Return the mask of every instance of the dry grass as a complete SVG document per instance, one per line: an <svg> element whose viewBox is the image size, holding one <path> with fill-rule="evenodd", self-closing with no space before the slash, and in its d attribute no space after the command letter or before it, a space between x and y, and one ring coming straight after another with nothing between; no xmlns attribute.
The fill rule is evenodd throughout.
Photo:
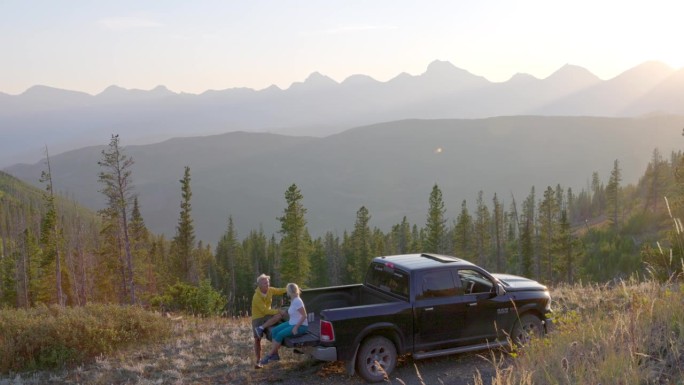
<svg viewBox="0 0 684 385"><path fill-rule="evenodd" d="M491 382L478 378L475 385L490 383L494 385L531 384L684 384L684 285L677 283L663 285L653 281L643 282L621 282L614 285L589 285L561 286L554 289L552 296L556 301L558 329L546 339L536 341L524 351L514 352L515 359L510 363L502 364L492 361L496 368L496 375L491 378Z"/></svg>
<svg viewBox="0 0 684 385"><path fill-rule="evenodd" d="M306 374L309 364L302 356L293 354L289 349L281 349L281 362L258 371L253 369L254 364L251 322L249 318L205 318L183 317L173 321L172 340L163 343L141 347L98 357L95 362L57 371L47 371L13 374L0 378L0 385L57 384L240 384L280 383L294 371ZM264 350L268 348L269 341L263 341L262 345Z"/></svg>
<svg viewBox="0 0 684 385"><path fill-rule="evenodd" d="M553 289L554 307L557 318L557 330L543 340L535 340L528 349L508 352L496 351L480 353L486 360L466 355L458 355L432 360L413 361L409 356L402 356L396 370L385 383L406 384L472 384L476 385L553 384L684 384L684 285L672 283L665 285L650 281L618 283L611 285L563 285ZM165 342L100 356L94 362L57 371L23 373L0 377L0 385L49 384L231 384L242 385L265 384L293 385L318 384L363 384L359 377L347 378L342 363L320 363L286 349L281 349L281 361L267 365L265 369L255 370L250 318L204 318L183 317L172 321L172 338ZM267 350L270 343L263 341L263 351Z"/></svg>

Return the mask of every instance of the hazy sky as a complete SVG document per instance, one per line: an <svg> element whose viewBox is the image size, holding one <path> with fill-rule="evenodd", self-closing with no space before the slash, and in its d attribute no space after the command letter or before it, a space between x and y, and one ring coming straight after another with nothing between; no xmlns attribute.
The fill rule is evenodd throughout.
<svg viewBox="0 0 684 385"><path fill-rule="evenodd" d="M352 74L365 74L384 82L403 72L419 76L433 60L443 60L495 82L504 81L520 71L543 79L567 63L581 66L605 80L646 61L659 60L676 69L684 67L683 29L684 1L528 0L436 1L424 0L327 0L323 1L253 0L189 1L185 0L111 1L75 0L0 0L0 92L18 94L37 84L97 94L110 85L148 90L161 84L176 92L200 93L209 89L219 90L234 87L265 88L274 84L284 89L317 71L340 82Z"/></svg>

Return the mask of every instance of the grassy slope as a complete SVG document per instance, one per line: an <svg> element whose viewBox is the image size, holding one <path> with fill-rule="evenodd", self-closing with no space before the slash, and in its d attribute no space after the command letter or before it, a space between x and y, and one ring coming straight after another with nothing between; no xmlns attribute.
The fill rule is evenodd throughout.
<svg viewBox="0 0 684 385"><path fill-rule="evenodd" d="M480 360L475 372L464 370L469 361L462 354L442 359L439 376L449 376L450 370L465 378L463 383L504 385L517 384L640 383L644 384L681 383L684 379L684 305L684 285L677 283L665 286L649 281L621 283L613 285L564 285L553 289L558 328L546 339L535 343L524 351L480 353L489 361ZM99 357L94 362L59 371L16 374L0 378L0 384L77 383L107 384L214 383L247 384L276 383L284 385L318 383L351 384L363 383L358 377L345 377L343 366L338 363L317 363L283 348L281 362L260 370L253 370L253 348L249 318L212 318L206 319L179 317L173 320L173 337L165 343L142 346ZM427 360L413 362L410 358L402 357L392 382L396 383L420 381L420 373L426 378L439 362Z"/></svg>

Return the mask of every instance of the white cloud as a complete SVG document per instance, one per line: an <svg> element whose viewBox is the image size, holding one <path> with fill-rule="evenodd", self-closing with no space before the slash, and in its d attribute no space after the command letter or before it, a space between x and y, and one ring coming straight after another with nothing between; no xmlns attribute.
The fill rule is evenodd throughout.
<svg viewBox="0 0 684 385"><path fill-rule="evenodd" d="M152 28L161 27L163 24L154 20L146 18L131 16L133 17L114 17L102 19L97 23L106 29L115 30L125 30L145 28Z"/></svg>

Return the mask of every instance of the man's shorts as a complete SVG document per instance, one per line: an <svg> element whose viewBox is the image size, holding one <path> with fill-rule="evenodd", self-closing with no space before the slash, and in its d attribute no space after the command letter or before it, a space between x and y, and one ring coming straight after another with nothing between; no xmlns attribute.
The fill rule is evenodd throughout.
<svg viewBox="0 0 684 385"><path fill-rule="evenodd" d="M266 315L266 316L256 319L252 319L252 328L253 336L258 339L259 338L256 334L256 333L255 329L260 326L267 322L270 318L274 316L275 315Z"/></svg>

